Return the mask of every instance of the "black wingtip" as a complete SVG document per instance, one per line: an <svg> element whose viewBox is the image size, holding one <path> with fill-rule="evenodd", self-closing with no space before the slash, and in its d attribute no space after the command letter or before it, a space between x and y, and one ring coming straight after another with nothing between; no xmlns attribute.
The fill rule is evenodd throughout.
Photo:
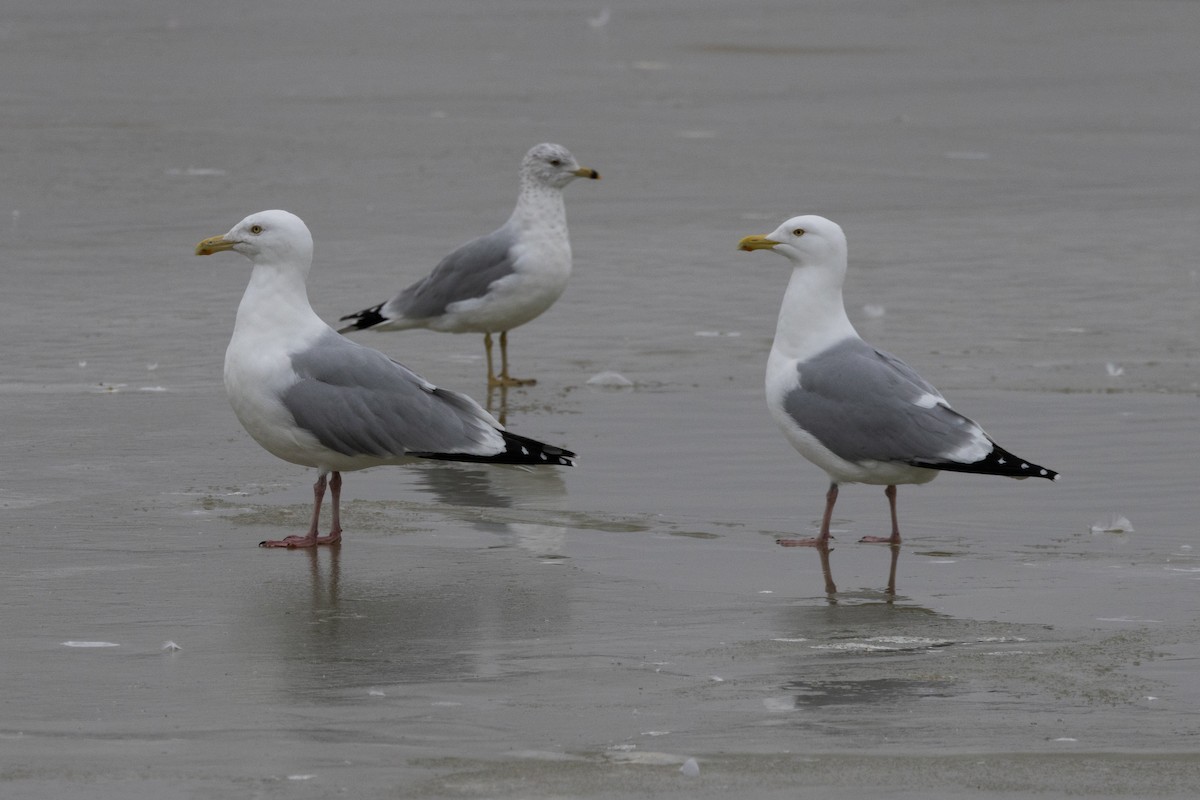
<svg viewBox="0 0 1200 800"><path fill-rule="evenodd" d="M1023 479L1033 477L1043 478L1054 481L1058 481L1059 473L1020 458L993 443L993 449L983 460L970 463L949 462L915 459L908 463L916 466L945 471L995 475Z"/></svg>
<svg viewBox="0 0 1200 800"><path fill-rule="evenodd" d="M339 321L352 320L351 324L339 327L338 332L342 333L351 331L368 329L386 321L385 317L380 313L384 303L374 307L341 317Z"/></svg>
<svg viewBox="0 0 1200 800"><path fill-rule="evenodd" d="M479 455L456 453L410 453L410 455L430 459L468 462L536 466L575 466L576 453L568 450L504 431L501 431L506 446L504 451L493 455Z"/></svg>
<svg viewBox="0 0 1200 800"><path fill-rule="evenodd" d="M506 444L506 449L502 455L503 463L564 466L571 467L575 466L576 453L557 446L551 445L532 439L507 432L503 432Z"/></svg>

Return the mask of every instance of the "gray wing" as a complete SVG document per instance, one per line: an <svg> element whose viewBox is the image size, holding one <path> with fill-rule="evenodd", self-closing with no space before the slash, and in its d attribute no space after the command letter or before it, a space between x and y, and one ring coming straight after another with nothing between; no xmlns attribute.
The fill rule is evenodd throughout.
<svg viewBox="0 0 1200 800"><path fill-rule="evenodd" d="M292 366L299 378L280 398L299 426L313 434L323 446L345 455L367 455L384 458L396 457L413 452L462 453L488 456L504 450L504 442L492 419L473 399L454 391L437 388L407 368L379 352L350 341L330 330L310 347L292 355Z"/></svg>
<svg viewBox="0 0 1200 800"><path fill-rule="evenodd" d="M838 456L852 462L871 460L910 463L915 460L938 460L983 434L977 424L941 403L930 403L931 396L941 400L941 394L902 361L857 339L848 340L798 365L799 385L784 397L783 408L802 427Z"/></svg>
<svg viewBox="0 0 1200 800"><path fill-rule="evenodd" d="M408 287L385 305L382 311L384 317L391 319L402 317L410 319L424 319L443 315L450 304L485 295L492 283L514 272L514 248L517 238L513 229L507 224L492 233L468 242L447 255L429 275Z"/></svg>

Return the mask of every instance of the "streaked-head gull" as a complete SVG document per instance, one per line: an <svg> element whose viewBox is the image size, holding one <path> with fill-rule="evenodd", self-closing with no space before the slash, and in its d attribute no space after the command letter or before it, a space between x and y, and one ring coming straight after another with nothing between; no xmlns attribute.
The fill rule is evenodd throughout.
<svg viewBox="0 0 1200 800"><path fill-rule="evenodd" d="M205 239L195 247L198 256L234 249L253 263L249 284L239 305L234 330L225 358L224 383L234 411L249 434L268 451L286 461L318 469L311 523L306 535L263 542L266 547L305 547L340 542L340 473L374 466L410 463L419 458L529 465L572 465L574 453L504 431L501 425L469 396L435 386L383 354L342 337L322 321L310 307L305 284L312 260L313 240L304 221L286 211L272 210L250 215L225 234ZM327 482L332 495L332 525L328 536L318 536L318 520Z"/></svg>
<svg viewBox="0 0 1200 800"><path fill-rule="evenodd" d="M600 179L597 171L580 166L567 148L546 142L532 148L525 156L520 169L520 190L516 205L507 222L496 231L470 241L448 254L430 273L388 301L341 318L350 323L339 328L340 333L365 329L384 331L423 328L452 333L484 333L489 387L527 385L536 381L513 378L508 373L507 332L536 318L550 307L563 292L570 275L572 258L562 194L563 188L577 177ZM492 334L499 333L501 362L500 375L493 373Z"/></svg>
<svg viewBox="0 0 1200 800"><path fill-rule="evenodd" d="M997 475L1021 479L1029 477L1056 479L1058 473L1019 458L995 444L979 425L953 410L939 391L899 359L864 342L847 317L841 292L847 266L847 242L840 225L816 215L790 218L770 234L747 236L738 245L744 251L767 249L783 255L792 263L793 271L785 293L766 372L766 396L770 412L799 453L827 472L831 481L819 536L813 539L783 539L780 543L789 546L828 546L830 522L840 483L885 484L893 528L890 537L864 537L862 541L900 544L896 512L896 484L926 484L942 470Z"/></svg>

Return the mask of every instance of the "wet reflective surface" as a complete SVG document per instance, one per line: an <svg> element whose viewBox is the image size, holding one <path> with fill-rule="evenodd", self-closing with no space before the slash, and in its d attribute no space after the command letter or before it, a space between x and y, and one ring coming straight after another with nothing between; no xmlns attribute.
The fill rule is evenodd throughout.
<svg viewBox="0 0 1200 800"><path fill-rule="evenodd" d="M106 4L18 3L0 13L4 83L3 298L6 540L0 575L0 796L19 798L300 797L1042 797L1191 797L1200 781L1196 489L1200 339L1194 99L1200 8L1165 4L939 5L687 6L421 3L275 4L226 9L130 1ZM328 320L408 283L458 242L497 226L511 207L521 153L540 140L561 141L605 180L566 191L576 273L558 305L512 335L514 370L539 382L489 399L513 430L579 451L579 468L532 471L439 463L345 475L343 546L310 553L260 551L255 543L305 527L313 474L270 458L240 430L220 387L221 361L248 270L237 260L194 259L193 243L264 207L286 207L306 218L318 245L309 293ZM1058 485L953 475L899 491L902 549L856 542L889 526L882 487L844 486L835 514L833 550L778 549L775 538L813 535L824 505L825 477L793 453L768 419L760 385L787 266L734 251L737 240L803 211L835 218L850 235L849 312L865 338L903 357L1011 450L1064 473ZM479 338L419 332L358 336L441 384L486 400ZM588 384L605 370L628 377L630 388Z"/></svg>

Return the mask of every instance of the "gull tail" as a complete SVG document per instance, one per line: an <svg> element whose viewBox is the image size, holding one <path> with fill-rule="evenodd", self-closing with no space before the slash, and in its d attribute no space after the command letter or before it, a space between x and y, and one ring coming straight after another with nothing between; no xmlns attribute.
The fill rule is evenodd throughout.
<svg viewBox="0 0 1200 800"><path fill-rule="evenodd" d="M387 321L387 317L383 316L381 312L385 304L382 304L341 317L338 322L351 320L350 324L337 327L338 333L346 333L351 331L368 329Z"/></svg>
<svg viewBox="0 0 1200 800"><path fill-rule="evenodd" d="M914 459L908 462L914 466L947 471L995 475L1023 479L1031 477L1039 477L1057 481L1059 473L1019 458L992 442L992 451L980 461L967 463L929 459Z"/></svg>
<svg viewBox="0 0 1200 800"><path fill-rule="evenodd" d="M409 453L411 455L429 459L502 464L574 466L576 456L574 452L505 431L500 431L505 443L505 451L492 455L480 455L465 453Z"/></svg>

